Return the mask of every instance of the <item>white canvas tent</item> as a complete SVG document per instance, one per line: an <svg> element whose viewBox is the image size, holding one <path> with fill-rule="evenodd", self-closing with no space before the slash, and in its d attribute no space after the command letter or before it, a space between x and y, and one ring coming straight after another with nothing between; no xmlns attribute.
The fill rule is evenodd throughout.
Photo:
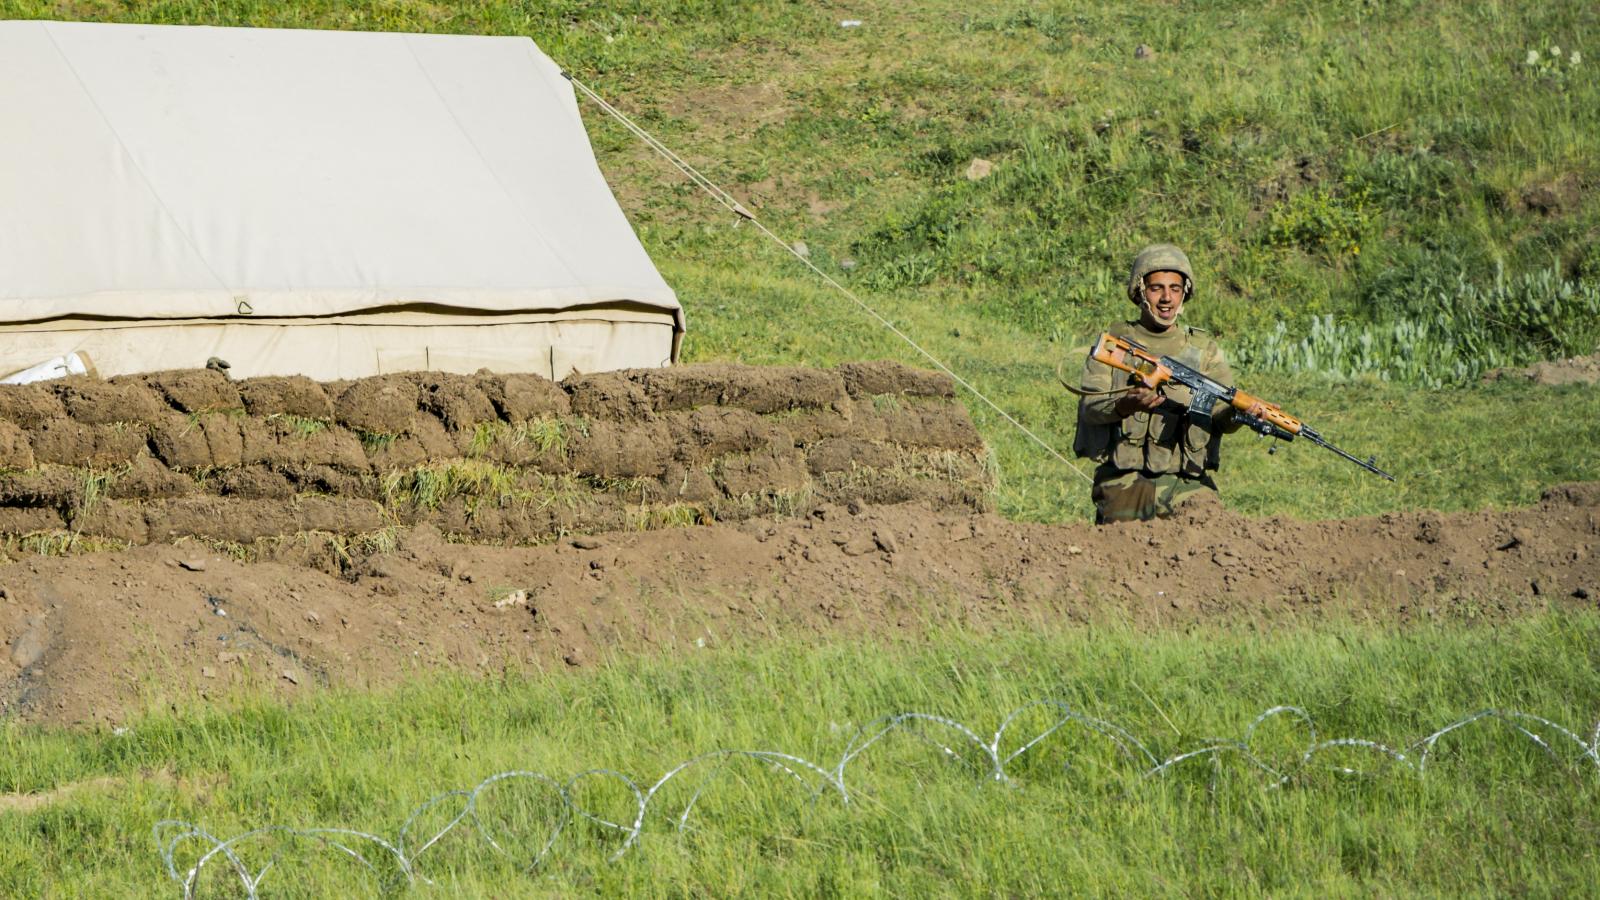
<svg viewBox="0 0 1600 900"><path fill-rule="evenodd" d="M518 38L0 21L0 376L71 351L85 351L103 375L203 365L210 356L227 360L235 376L303 374L325 380L410 370L534 372L548 376L671 363L683 330L682 308L639 244L597 168L570 85L531 40Z"/></svg>

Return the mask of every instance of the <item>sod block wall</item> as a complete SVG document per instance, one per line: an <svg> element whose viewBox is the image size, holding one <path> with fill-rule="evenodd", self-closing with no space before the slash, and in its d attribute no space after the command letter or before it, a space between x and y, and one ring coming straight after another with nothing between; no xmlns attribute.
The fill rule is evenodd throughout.
<svg viewBox="0 0 1600 900"><path fill-rule="evenodd" d="M42 537L137 545L186 538L246 544L310 532L357 537L428 521L458 540L504 543L539 542L566 534L800 514L821 502L924 503L932 507L986 508L992 481L986 449L947 377L886 361L819 369L709 364L575 376L560 383L529 375L406 373L324 384L297 376L232 381L220 372L183 370L103 380L76 378L29 386L0 386L0 537L14 543Z"/></svg>

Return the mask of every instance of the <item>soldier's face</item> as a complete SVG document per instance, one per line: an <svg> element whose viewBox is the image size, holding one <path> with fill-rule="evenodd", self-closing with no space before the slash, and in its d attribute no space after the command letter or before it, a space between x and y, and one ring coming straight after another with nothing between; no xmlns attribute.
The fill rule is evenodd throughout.
<svg viewBox="0 0 1600 900"><path fill-rule="evenodd" d="M1152 331L1161 332L1173 326L1181 311L1184 301L1183 276L1177 272L1161 271L1145 276L1141 304L1141 319L1143 324Z"/></svg>

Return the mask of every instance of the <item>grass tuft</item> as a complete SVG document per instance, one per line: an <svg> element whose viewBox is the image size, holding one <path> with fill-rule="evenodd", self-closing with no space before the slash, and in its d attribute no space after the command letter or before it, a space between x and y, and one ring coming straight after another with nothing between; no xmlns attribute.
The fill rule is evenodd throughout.
<svg viewBox="0 0 1600 900"><path fill-rule="evenodd" d="M284 413L276 413L267 417L267 421L277 421L286 425L290 433L301 439L309 438L328 429L328 424L325 420Z"/></svg>

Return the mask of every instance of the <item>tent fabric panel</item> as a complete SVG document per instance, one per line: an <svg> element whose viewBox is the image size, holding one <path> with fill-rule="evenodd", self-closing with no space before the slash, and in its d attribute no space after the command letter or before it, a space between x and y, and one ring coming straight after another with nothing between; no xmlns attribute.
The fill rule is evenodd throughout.
<svg viewBox="0 0 1600 900"><path fill-rule="evenodd" d="M617 203L590 203L593 196L613 197L599 169L580 116L574 91L561 75L560 68L530 41L520 40L504 45L504 53L463 53L462 44L472 38L451 39L440 36L408 37L408 42L455 121L526 218L558 256L579 271L605 271L613 281L644 285L660 278ZM529 84L522 103L510 105L480 89L484 83ZM583 209L585 214L552 220L551 211ZM625 234L633 252L617 253L616 245ZM564 173L562 178L546 177L549 172Z"/></svg>
<svg viewBox="0 0 1600 900"><path fill-rule="evenodd" d="M470 374L486 367L498 373L526 372L559 379L574 373L670 365L676 330L671 322L617 322L594 319L579 319L483 325L463 325L259 324L239 321L149 325L137 328L86 328L82 330L7 330L0 333L0 377L72 351L86 353L102 377L204 365L211 356L227 360L231 377L304 375L322 381L357 378L403 371L437 371Z"/></svg>
<svg viewBox="0 0 1600 900"><path fill-rule="evenodd" d="M116 137L91 96L85 91L42 22L0 23L0 120L6 128L0 143L0 286L0 321L59 311L57 297L65 293L93 293L135 283L152 295L182 290L190 310L231 311L230 294L195 251ZM16 298L46 298L42 305L15 306Z"/></svg>
<svg viewBox="0 0 1600 900"><path fill-rule="evenodd" d="M52 24L52 35L122 143L221 280L236 293L375 285L398 287L448 285L466 270L484 286L516 286L536 277L546 285L579 288L575 274L534 234L461 134L399 35L146 27L132 48L126 30ZM491 39L480 51L496 52Z"/></svg>
<svg viewBox="0 0 1600 900"><path fill-rule="evenodd" d="M0 229L38 229L25 257L22 242L0 244L0 271L34 273L0 282L0 321L36 320L45 307L59 314L184 317L233 315L245 300L257 315L325 315L396 303L431 302L494 310L550 309L632 299L677 311L677 298L655 270L599 174L569 86L529 39L68 23L3 22L0 61L0 107L9 122L27 122L26 140L0 143L0 159L13 174L39 169L59 184L36 188L24 175L0 176Z"/></svg>

